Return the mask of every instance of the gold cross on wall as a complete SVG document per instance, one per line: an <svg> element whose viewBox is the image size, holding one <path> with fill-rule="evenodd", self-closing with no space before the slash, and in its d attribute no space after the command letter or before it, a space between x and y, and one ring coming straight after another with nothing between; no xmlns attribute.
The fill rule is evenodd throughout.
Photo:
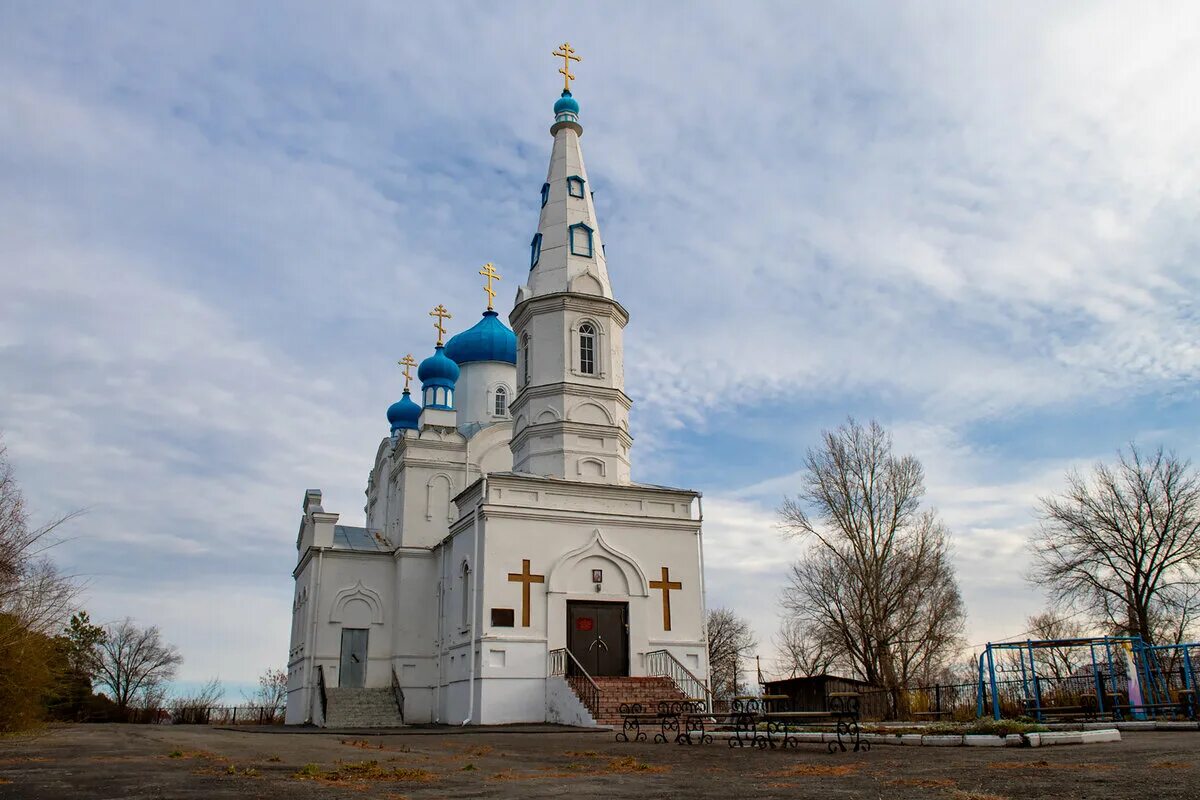
<svg viewBox="0 0 1200 800"><path fill-rule="evenodd" d="M671 581L669 578L669 569L666 565L661 568L661 580L649 582L649 587L653 589L661 589L662 596L663 627L666 632L672 630L671 623L670 590L678 590L682 589L682 583L677 581Z"/></svg>
<svg viewBox="0 0 1200 800"><path fill-rule="evenodd" d="M397 362L403 368L402 373L405 379L404 390L408 392L410 382L412 378L411 368L417 365L417 363L411 354L407 354L404 358Z"/></svg>
<svg viewBox="0 0 1200 800"><path fill-rule="evenodd" d="M544 584L544 575L538 575L530 573L530 559L522 559L522 573L508 573L508 581L522 583L522 627L530 627L530 587L532 583Z"/></svg>
<svg viewBox="0 0 1200 800"><path fill-rule="evenodd" d="M493 301L496 294L492 287L493 280L501 280L500 274L496 272L493 264L489 262L483 266L479 273L480 275L485 277L486 281L485 291L489 297L487 307L488 311L493 310Z"/></svg>
<svg viewBox="0 0 1200 800"><path fill-rule="evenodd" d="M564 91L570 91L570 81L576 78L570 71L570 63L572 60L577 62L581 61L581 57L574 55L574 50L570 45L568 41L559 46L558 50L552 53L552 56L563 59L565 65L558 70L564 77Z"/></svg>
<svg viewBox="0 0 1200 800"><path fill-rule="evenodd" d="M444 320L452 318L452 315L445 309L444 305L440 304L430 312L430 316L437 317L437 321L434 326L438 333L437 346L443 345L443 340L446 330L443 325Z"/></svg>

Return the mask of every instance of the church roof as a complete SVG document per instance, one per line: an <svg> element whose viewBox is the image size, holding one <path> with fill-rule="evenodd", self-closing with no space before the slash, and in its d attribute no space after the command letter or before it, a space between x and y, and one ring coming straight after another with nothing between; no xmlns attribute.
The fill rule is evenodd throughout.
<svg viewBox="0 0 1200 800"><path fill-rule="evenodd" d="M395 546L378 531L371 531L366 528L341 525L334 525L333 548L365 552L391 552Z"/></svg>
<svg viewBox="0 0 1200 800"><path fill-rule="evenodd" d="M483 313L483 318L468 330L461 332L450 339L445 346L445 354L459 365L472 362L493 361L505 362L516 365L516 334L502 322L495 311L488 310Z"/></svg>
<svg viewBox="0 0 1200 800"><path fill-rule="evenodd" d="M556 123L550 128L554 140L547 176L541 190L542 203L537 229L530 244L530 269L524 285L518 289L517 304L531 297L563 292L596 295L612 300L613 296L608 274L602 238L580 143L582 128L578 121L579 104L567 89L554 106Z"/></svg>

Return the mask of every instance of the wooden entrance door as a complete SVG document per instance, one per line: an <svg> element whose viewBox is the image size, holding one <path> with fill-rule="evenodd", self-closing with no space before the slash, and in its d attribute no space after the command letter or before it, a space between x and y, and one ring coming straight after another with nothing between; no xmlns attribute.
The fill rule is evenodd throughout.
<svg viewBox="0 0 1200 800"><path fill-rule="evenodd" d="M367 659L368 629L359 629L343 628L342 632L340 665L339 672L339 688L361 688L365 686L365 675Z"/></svg>
<svg viewBox="0 0 1200 800"><path fill-rule="evenodd" d="M624 603L568 601L568 647L580 664L593 676L625 676L629 675L628 652L628 605Z"/></svg>

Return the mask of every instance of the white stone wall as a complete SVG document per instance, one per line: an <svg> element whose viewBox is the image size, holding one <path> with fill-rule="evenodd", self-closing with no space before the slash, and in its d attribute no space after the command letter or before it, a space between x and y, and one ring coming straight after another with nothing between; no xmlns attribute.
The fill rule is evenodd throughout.
<svg viewBox="0 0 1200 800"><path fill-rule="evenodd" d="M461 365L459 378L456 384L455 401L458 427L462 430L474 424L489 425L510 421L511 415L496 416L495 411L495 390L499 385L506 388L509 405L515 397L516 385L516 372L514 366L505 362L471 362Z"/></svg>

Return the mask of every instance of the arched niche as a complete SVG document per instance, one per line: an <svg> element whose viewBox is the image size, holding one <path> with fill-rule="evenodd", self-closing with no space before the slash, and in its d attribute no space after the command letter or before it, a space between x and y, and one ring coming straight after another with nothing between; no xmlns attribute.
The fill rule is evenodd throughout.
<svg viewBox="0 0 1200 800"><path fill-rule="evenodd" d="M610 575L606 567L600 566L605 572L605 584L614 578L622 582L626 595L642 597L648 596L648 583L644 573L634 559L627 554L611 546L603 537L600 531L596 528L590 541L585 545L563 555L552 566L547 576L547 591L560 593L579 592L580 588L591 589L593 585L590 580L591 564L608 564L619 573Z"/></svg>
<svg viewBox="0 0 1200 800"><path fill-rule="evenodd" d="M341 589L334 597L330 617L330 622L340 624L348 620L358 622L350 618L358 615L361 606L365 606L366 610L365 620L372 624L382 625L384 621L383 614L383 603L379 593L365 586L360 579L354 586Z"/></svg>

